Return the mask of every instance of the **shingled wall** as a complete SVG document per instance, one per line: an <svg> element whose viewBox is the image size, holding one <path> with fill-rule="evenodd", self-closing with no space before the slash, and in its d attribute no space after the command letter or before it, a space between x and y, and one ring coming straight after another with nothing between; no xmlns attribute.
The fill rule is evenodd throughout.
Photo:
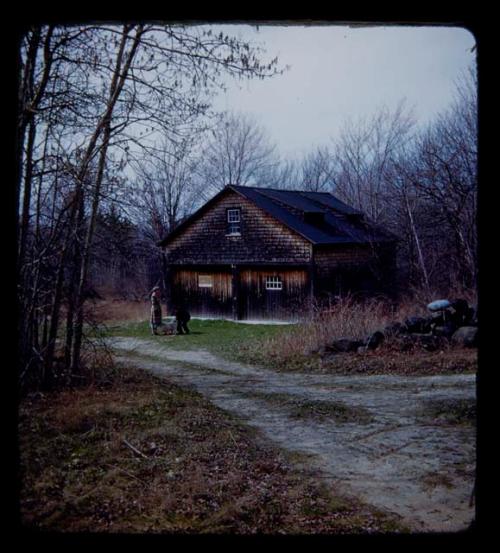
<svg viewBox="0 0 500 553"><path fill-rule="evenodd" d="M234 192L228 191L227 195L222 196L219 201L190 225L165 248L167 264L201 264L282 263L307 263L311 260L312 246L308 241L276 220L245 198ZM241 236L227 236L227 224L226 209L241 208Z"/></svg>

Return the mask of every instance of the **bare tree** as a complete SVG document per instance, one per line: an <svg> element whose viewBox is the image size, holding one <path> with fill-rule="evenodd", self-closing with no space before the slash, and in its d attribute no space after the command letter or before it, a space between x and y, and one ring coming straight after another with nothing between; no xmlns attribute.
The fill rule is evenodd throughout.
<svg viewBox="0 0 500 553"><path fill-rule="evenodd" d="M300 167L300 189L316 192L330 192L334 186L334 168L332 156L326 146L318 147L303 157Z"/></svg>
<svg viewBox="0 0 500 553"><path fill-rule="evenodd" d="M476 163L477 154L476 99L476 85L473 73L469 73L457 86L455 101L428 126L412 135L392 156L385 172L386 192L382 197L386 207L384 221L400 238L400 267L406 269L409 281L421 286L426 290L437 289L445 291L451 286L474 287L476 280L477 248L476 207L477 182Z"/></svg>
<svg viewBox="0 0 500 553"><path fill-rule="evenodd" d="M266 181L269 187L277 189L299 189L302 185L300 163L295 159L280 159L279 163L276 164L269 173Z"/></svg>
<svg viewBox="0 0 500 553"><path fill-rule="evenodd" d="M205 186L203 194L206 199L229 184L245 186L247 185L260 186L266 185L272 177L273 171L279 163L275 146L271 144L264 129L257 124L256 120L247 115L232 113L226 113L221 117L219 122L211 132L211 137L206 147L203 151L203 161L200 176Z"/></svg>
<svg viewBox="0 0 500 553"><path fill-rule="evenodd" d="M437 117L436 121L419 134L415 142L415 154L412 163L406 163L400 167L400 171L425 200L426 204L431 206L434 217L434 243L446 258L447 272L460 286L475 286L477 275L477 104L474 74L470 73L467 80L458 84L456 100L448 110Z"/></svg>
<svg viewBox="0 0 500 553"><path fill-rule="evenodd" d="M131 197L131 213L134 218L146 223L151 239L156 242L161 239L192 211L198 200L199 184L196 180L196 175L200 162L196 146L196 135L175 142L164 138L158 148L158 152L133 164L137 178Z"/></svg>
<svg viewBox="0 0 500 553"><path fill-rule="evenodd" d="M186 127L209 108L211 95L220 87L222 74L240 77L264 77L276 74L276 60L263 64L259 59L260 52L247 43L203 28L172 25L125 24L121 27L93 25L64 28L50 27L29 30L21 47L18 141L19 175L18 198L22 195L18 249L20 320L25 321L25 312L36 313L39 307L31 302L42 295L28 290L37 289L42 278L32 279L32 266L43 259L50 277L50 306L43 332L46 337L45 351L31 355L33 340L28 328L38 317L31 317L30 325L24 324L21 342L23 373L35 359L42 360L46 376L50 380L56 340L59 328L62 303L67 297L66 346L72 372L79 371L87 282L97 218L109 185L107 173L111 160L117 160L124 167L133 155L150 147L156 132L169 133L183 122ZM41 235L51 233L50 251L40 245ZM30 242L34 217L38 241ZM27 243L38 244L27 253ZM44 139L36 145L38 130ZM51 156L58 157L53 163L47 163Z"/></svg>
<svg viewBox="0 0 500 553"><path fill-rule="evenodd" d="M384 201L388 184L387 173L392 161L411 138L415 122L411 111L407 110L402 101L393 112L384 107L374 116L367 120L350 121L345 124L339 139L334 142L333 153L335 192L344 201L367 214L370 219L378 223L384 220L386 205Z"/></svg>

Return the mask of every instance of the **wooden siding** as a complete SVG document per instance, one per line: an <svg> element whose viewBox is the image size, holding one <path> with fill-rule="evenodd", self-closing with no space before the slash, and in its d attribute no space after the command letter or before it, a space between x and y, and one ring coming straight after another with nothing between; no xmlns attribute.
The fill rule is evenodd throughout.
<svg viewBox="0 0 500 553"><path fill-rule="evenodd" d="M319 248L316 248L314 254L314 260L317 271L319 275L326 274L336 269L343 267L365 265L369 263L373 256L373 254L369 246L337 245Z"/></svg>
<svg viewBox="0 0 500 553"><path fill-rule="evenodd" d="M276 268L274 269L245 269L240 272L239 289L239 317L245 319L262 319L291 320L303 313L310 296L310 284L307 270ZM282 290L266 289L266 279L267 277L277 276L281 278L282 284Z"/></svg>
<svg viewBox="0 0 500 553"><path fill-rule="evenodd" d="M172 293L169 304L170 312L181 298L194 316L242 319L262 319L290 320L302 314L310 298L310 283L308 271L304 269L285 269L278 267L274 268L246 268L239 270L225 271L206 269L175 269L172 274ZM282 283L282 289L266 290L266 280L267 276L279 276ZM212 287L199 286L199 275L210 275L212 279Z"/></svg>
<svg viewBox="0 0 500 553"><path fill-rule="evenodd" d="M235 192L229 191L208 211L190 225L165 248L166 260L169 265L190 264L233 264L266 262L275 263L308 263L312 255L312 246L308 241ZM227 236L226 209L241 209L241 236Z"/></svg>
<svg viewBox="0 0 500 553"><path fill-rule="evenodd" d="M183 270L175 270L172 275L172 289L170 299L170 309L174 309L175 303L182 299L185 303L192 315L206 317L232 317L232 275L230 271L195 270ZM212 275L212 287L199 287L199 275Z"/></svg>
<svg viewBox="0 0 500 553"><path fill-rule="evenodd" d="M332 246L316 248L314 253L315 275L315 288L316 296L320 299L331 294L336 295L342 295L348 293L386 293L390 292L389 276L395 268L389 262L392 258L392 254L387 255L384 250L384 255L369 245L337 245Z"/></svg>

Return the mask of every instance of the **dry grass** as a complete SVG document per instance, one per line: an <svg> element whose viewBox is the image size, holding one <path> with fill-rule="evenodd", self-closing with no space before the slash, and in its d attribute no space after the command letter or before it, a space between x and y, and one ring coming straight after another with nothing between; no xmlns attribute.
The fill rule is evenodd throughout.
<svg viewBox="0 0 500 553"><path fill-rule="evenodd" d="M130 301L118 299L107 299L105 300L96 300L89 305L89 310L91 310L94 317L97 322L105 322L109 324L123 322L136 322L148 320L150 315L150 302L138 300L136 301ZM164 317L167 314L163 313Z"/></svg>
<svg viewBox="0 0 500 553"><path fill-rule="evenodd" d="M267 393L256 391L241 394L245 397L251 397L265 402L269 404L286 410L288 415L293 419L309 419L321 421L328 420L334 420L339 423L355 422L359 424L367 424L374 421L372 415L365 409L361 407L352 407L340 401L310 400L292 394L271 392Z"/></svg>
<svg viewBox="0 0 500 553"><path fill-rule="evenodd" d="M431 418L434 423L438 423L456 425L476 425L477 416L476 409L476 399L453 399L428 400L425 408L422 412L423 417Z"/></svg>
<svg viewBox="0 0 500 553"><path fill-rule="evenodd" d="M439 374L476 371L477 366L477 350L464 350L453 347L445 343L436 352L428 352L419 345L408 347L408 351L401 351L402 344L389 338L376 351L359 354L340 354L328 356L317 353L337 339L344 338L364 340L372 333L394 322L402 322L410 316L428 316L427 306L430 301L447 296L436 293L413 291L411 296L397 304L389 302L385 299L375 298L361 302L352 297L342 298L328 309L315 309L312 317L298 324L289 326L241 325L226 321L191 321L192 334L172 343L172 347L187 349L205 349L235 360L266 366L281 371L297 371L372 374L379 373L406 374ZM143 323L130 322L109 331L118 335L148 337L147 306L145 315L140 304L133 302L103 302L101 308L106 317L125 320L127 315L133 316L134 310ZM477 299L472 291L455 290L447 294L449 298L463 297L472 305Z"/></svg>
<svg viewBox="0 0 500 553"><path fill-rule="evenodd" d="M180 388L144 372L124 369L116 377L112 387L69 390L27 397L21 405L19 433L21 480L21 517L24 528L62 532L181 533L249 534L304 533L358 533L396 531L401 530L394 521L356 501L339 496L331 486L327 487L301 470L295 469L283 454L261 439L256 432L247 428L195 392Z"/></svg>
<svg viewBox="0 0 500 553"><path fill-rule="evenodd" d="M477 351L453 348L444 340L438 351L428 352L420 345L414 345L401 352L402 345L397 338L386 337L384 343L376 351L359 354L345 354L325 355L325 348L338 339L345 338L363 341L374 332L396 322L402 322L410 316L428 316L427 304L437 295L427 294L395 304L376 298L360 302L351 297L341 298L328 309L316 310L311 318L280 333L265 339L240 345L237 355L238 359L268 366L278 370L303 370L312 372L367 373L422 374L473 371L477 368ZM473 304L474 296L461 293L460 297L467 297L469 302Z"/></svg>
<svg viewBox="0 0 500 553"><path fill-rule="evenodd" d="M396 308L385 301L377 299L373 299L362 302L356 301L352 297L340 298L330 309L316 310L312 318L304 322L287 332L263 342L260 346L262 356L277 357L285 361L299 355L306 355L319 349L337 339L344 338L363 340L370 334L396 320L404 319L410 314L421 313L422 309L413 305L403 304Z"/></svg>

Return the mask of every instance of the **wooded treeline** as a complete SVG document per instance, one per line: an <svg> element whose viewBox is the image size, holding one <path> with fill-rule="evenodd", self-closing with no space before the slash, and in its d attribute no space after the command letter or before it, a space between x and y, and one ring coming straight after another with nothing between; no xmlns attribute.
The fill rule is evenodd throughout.
<svg viewBox="0 0 500 553"><path fill-rule="evenodd" d="M28 28L19 49L19 82L17 140L17 275L19 374L21 382L50 387L63 373L77 378L81 372L86 323L92 323L88 300L95 296L143 299L153 285L161 281L163 259L155 243L226 184L330 191L400 237L398 255L400 289L419 287L444 293L451 287L475 287L477 278L476 200L477 194L477 106L475 74L472 70L458 83L453 103L429 125L421 127L403 102L393 112L383 107L375 117L346 122L341 134L297 160L282 159L264 127L246 114L212 112L211 102L227 78L279 78L278 61L252 45L203 26L128 24L123 25L47 26Z"/></svg>
<svg viewBox="0 0 500 553"><path fill-rule="evenodd" d="M100 274L104 265L109 275L119 274L124 286L123 260L147 259L152 236L158 237L163 231L154 211L149 226L142 223L133 229L117 212L121 205L139 207L132 197L138 193L130 186L125 175L135 163L140 168L148 158L160 160L167 154L155 140L159 136L168 143L174 156L188 155L190 142L210 121L210 100L227 76L264 78L278 73L276 60L261 62L261 52L245 42L204 27L150 24L46 26L27 29L19 50L18 114L16 144L18 218L17 277L19 369L20 379L51 387L61 366L73 378L81 373L86 299L93 294L91 274ZM170 195L168 199L174 221L182 209ZM171 186L184 186L177 163ZM152 209L157 200L146 193L139 197ZM131 258L127 247L129 239L140 246ZM55 366L56 353L63 353L63 362ZM179 204L186 194L182 189ZM113 274L113 263L119 268Z"/></svg>
<svg viewBox="0 0 500 553"><path fill-rule="evenodd" d="M393 232L398 238L398 282L401 293L419 289L429 293L446 294L451 290L475 289L477 282L477 86L475 73L471 69L456 85L455 96L448 109L426 125L419 125L411 110L402 102L394 111L384 107L371 118L346 121L341 133L328 144L313 149L300 159L283 160L262 126L245 114L224 114L204 136L202 145L193 141L190 149L174 152L164 143L162 158L150 158L136 170L134 186L136 201L135 208L123 207L130 221L136 221L138 233L146 230L152 242L163 237L196 208L228 184L331 192L346 203L364 212L369 219Z"/></svg>

